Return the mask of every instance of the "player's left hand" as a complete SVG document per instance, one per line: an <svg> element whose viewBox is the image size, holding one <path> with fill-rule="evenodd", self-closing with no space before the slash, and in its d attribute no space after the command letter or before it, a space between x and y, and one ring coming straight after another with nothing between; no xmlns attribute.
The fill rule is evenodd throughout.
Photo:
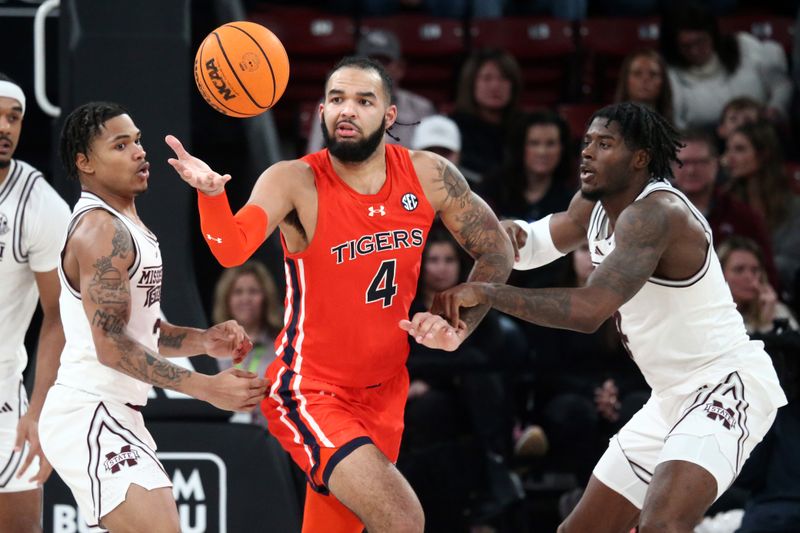
<svg viewBox="0 0 800 533"><path fill-rule="evenodd" d="M40 443L38 433L38 421L32 418L28 412L18 420L16 437L14 448L14 452L22 452L25 442L29 442L29 452L15 477L21 478L27 470L35 457L39 457L39 469L37 473L28 479L29 482L35 482L38 486L42 486L49 477L53 469L49 462L44 455Z"/></svg>
<svg viewBox="0 0 800 533"><path fill-rule="evenodd" d="M243 327L233 320L229 320L207 329L203 334L203 343L206 354L216 357L232 357L234 365L240 363L250 351L253 346L252 342L247 335Z"/></svg>
<svg viewBox="0 0 800 533"><path fill-rule="evenodd" d="M488 302L486 291L487 284L483 283L472 282L458 285L435 295L431 308L431 312L437 315L445 316L453 327L457 327L459 323L459 308L463 307L467 308L476 306Z"/></svg>
<svg viewBox="0 0 800 533"><path fill-rule="evenodd" d="M456 327L451 326L443 317L429 312L415 313L411 320L403 320L399 321L399 327L405 331L416 340L416 342L430 348L454 351L467 336L467 326L463 321L459 321Z"/></svg>

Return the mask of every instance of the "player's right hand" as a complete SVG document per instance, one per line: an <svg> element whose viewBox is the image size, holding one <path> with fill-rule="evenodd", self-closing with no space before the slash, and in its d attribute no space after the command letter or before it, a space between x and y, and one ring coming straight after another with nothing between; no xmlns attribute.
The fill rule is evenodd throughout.
<svg viewBox="0 0 800 533"><path fill-rule="evenodd" d="M221 194L224 190L225 185L231 178L230 174L221 175L212 170L205 162L196 157L189 154L180 141L172 135L166 135L165 140L175 153L178 159L169 158L168 162L178 173L185 182L207 195L214 196Z"/></svg>
<svg viewBox="0 0 800 533"><path fill-rule="evenodd" d="M519 249L524 247L527 240L527 234L524 229L512 220L501 220L501 225L508 235L511 241L514 253L514 258L515 262L518 262L520 258L519 253Z"/></svg>
<svg viewBox="0 0 800 533"><path fill-rule="evenodd" d="M21 479L32 463L35 457L39 457L39 466L38 471L27 480L33 482L41 487L49 477L53 469L42 450L38 435L38 422L32 418L29 412L21 417L17 425L17 433L14 447L14 451L21 452L23 449L26 441L29 443L30 447L25 460L18 470L16 477Z"/></svg>
<svg viewBox="0 0 800 533"><path fill-rule="evenodd" d="M213 405L221 409L230 411L249 412L265 397L267 389L267 382L253 373L235 368L231 368L210 377L207 393L204 399Z"/></svg>

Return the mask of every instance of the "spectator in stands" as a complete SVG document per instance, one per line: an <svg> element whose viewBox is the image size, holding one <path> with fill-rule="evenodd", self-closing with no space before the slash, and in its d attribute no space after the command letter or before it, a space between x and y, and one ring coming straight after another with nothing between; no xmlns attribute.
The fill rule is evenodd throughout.
<svg viewBox="0 0 800 533"><path fill-rule="evenodd" d="M433 152L447 159L456 165L474 189L480 190L482 179L481 175L461 167L461 136L457 124L451 119L442 115L432 115L422 119L416 128L411 143L411 149L416 150L424 150Z"/></svg>
<svg viewBox="0 0 800 533"><path fill-rule="evenodd" d="M502 164L504 156L505 145L513 119L520 113L519 100L522 89L521 71L517 62L508 52L495 49L482 49L474 52L463 65L458 82L455 113L451 117L458 124L462 140L462 151L461 160L463 166L482 175Z"/></svg>
<svg viewBox="0 0 800 533"><path fill-rule="evenodd" d="M779 287L777 272L773 261L771 240L762 216L756 213L746 204L733 196L731 192L716 183L719 166L718 154L715 139L706 130L687 130L682 135L683 148L678 153L682 165L673 165L674 185L681 190L706 218L711 226L714 242L718 245L733 235L740 235L754 240L765 253L765 264L769 279L773 287Z"/></svg>
<svg viewBox="0 0 800 533"><path fill-rule="evenodd" d="M718 136L724 143L735 129L744 124L761 121L766 119L766 107L761 103L747 96L735 98L726 103L723 109L719 123L716 130Z"/></svg>
<svg viewBox="0 0 800 533"><path fill-rule="evenodd" d="M671 87L667 79L667 65L663 58L657 51L650 49L645 49L634 52L626 57L622 64L614 101L619 102L629 101L644 104L655 110L670 121L673 121L673 108Z"/></svg>
<svg viewBox="0 0 800 533"><path fill-rule="evenodd" d="M405 75L406 65L402 57L400 43L396 35L389 30L371 30L360 37L356 50L356 55L370 58L381 62L393 81L394 103L397 107L397 116L396 125L387 130L388 142L401 144L406 147L410 147L417 123L425 117L435 114L435 107L431 101L422 96L400 87L402 80ZM307 153L312 153L321 149L324 143L321 128L312 126L307 147Z"/></svg>
<svg viewBox="0 0 800 533"><path fill-rule="evenodd" d="M232 319L237 321L245 330L253 343L253 349L237 367L262 376L268 366L275 358L274 341L283 326L283 306L274 281L264 265L260 262L251 260L240 266L225 270L216 284L213 311L213 322L220 323ZM266 426L266 421L260 412L260 408L256 407L245 421ZM218 364L221 371L232 366L232 359L219 359Z"/></svg>
<svg viewBox="0 0 800 533"><path fill-rule="evenodd" d="M426 531L460 531L456 523L463 510L455 507L466 505L471 493L488 486L487 499L497 506L507 505L518 499L506 462L511 453L513 422L509 396L503 372L528 354L524 338L514 321L491 310L475 331L456 351L447 353L412 343L408 363L411 381L405 419L405 429L399 466L421 500L426 515ZM450 234L437 221L431 229L423 254L418 290L410 313L429 309L435 293L454 286L466 278L468 260ZM463 442L471 436L473 441L470 448L479 450L476 457L466 457Z"/></svg>
<svg viewBox="0 0 800 533"><path fill-rule="evenodd" d="M748 334L768 333L775 329L775 320L788 320L789 328L796 330L798 326L788 307L780 301L766 278L762 251L754 241L743 237L734 236L719 246L718 252L724 275L738 309L743 317Z"/></svg>
<svg viewBox="0 0 800 533"><path fill-rule="evenodd" d="M795 303L797 296L794 292L796 275L800 269L800 198L791 194L789 179L784 169L782 153L776 132L770 123L762 121L739 126L728 139L723 161L731 180L727 185L734 196L745 202L765 219L772 241L774 255L784 301Z"/></svg>
<svg viewBox="0 0 800 533"><path fill-rule="evenodd" d="M496 18L502 16L505 0L329 0L326 4L336 12L347 12L359 16L384 16L397 14L398 12L421 11L437 17L462 18L468 15L475 18Z"/></svg>
<svg viewBox="0 0 800 533"><path fill-rule="evenodd" d="M777 43L770 41L761 42L749 34L721 35L715 17L706 6L695 3L674 5L662 19L660 34L661 50L669 66L668 75L673 93L674 119L677 127L714 127L718 121L724 104L736 96L748 96L766 105L769 119L780 120L787 118L792 92L792 85L788 75L787 62L784 51Z"/></svg>
<svg viewBox="0 0 800 533"><path fill-rule="evenodd" d="M512 130L505 162L502 168L488 177L484 189L486 199L493 203L497 213L504 217L523 219L529 222L536 220L550 213L562 211L568 206L576 188L573 165L576 154L570 149L570 134L568 125L560 116L552 112L544 111L524 115Z"/></svg>

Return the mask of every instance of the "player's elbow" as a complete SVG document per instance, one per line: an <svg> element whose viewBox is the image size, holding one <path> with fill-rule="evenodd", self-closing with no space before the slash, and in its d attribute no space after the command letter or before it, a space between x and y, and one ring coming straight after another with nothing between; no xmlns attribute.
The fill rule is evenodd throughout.
<svg viewBox="0 0 800 533"><path fill-rule="evenodd" d="M600 327L604 321L591 316L583 319L577 322L576 329L579 333L592 334L596 332Z"/></svg>
<svg viewBox="0 0 800 533"><path fill-rule="evenodd" d="M119 351L117 347L117 343L113 340L111 334L103 332L99 334L95 333L93 336L94 343L98 361L103 365L113 368L116 366L120 358Z"/></svg>

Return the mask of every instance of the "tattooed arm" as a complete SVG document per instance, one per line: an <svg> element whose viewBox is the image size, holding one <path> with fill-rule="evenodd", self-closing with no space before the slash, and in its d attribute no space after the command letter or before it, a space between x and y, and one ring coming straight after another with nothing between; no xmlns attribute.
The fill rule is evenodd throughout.
<svg viewBox="0 0 800 533"><path fill-rule="evenodd" d="M513 252L510 240L493 212L482 199L471 191L465 178L453 164L440 156L427 152L414 152L414 163L427 197L445 225L461 245L476 261L467 281L504 283L507 279L513 266ZM472 332L489 309L489 305L481 305L462 314L461 318L466 324L468 333Z"/></svg>
<svg viewBox="0 0 800 533"><path fill-rule="evenodd" d="M164 388L182 392L228 410L250 409L263 397L263 382L248 373L228 373L211 376L196 373L167 361L157 352L146 347L131 337L127 331L127 325L131 315L131 302L128 270L134 259L132 238L126 226L116 217L105 211L95 210L85 215L67 242L65 249L65 270L70 268L78 279L83 306L90 325L98 359L102 364L141 381Z"/></svg>
<svg viewBox="0 0 800 533"><path fill-rule="evenodd" d="M235 363L241 360L252 348L252 343L243 328L233 319L204 330L195 328L176 326L161 319L159 327L160 332L158 344L160 355L167 357L206 354L217 357L233 357Z"/></svg>
<svg viewBox="0 0 800 533"><path fill-rule="evenodd" d="M600 325L638 292L655 270L672 237L672 213L655 198L647 198L630 205L624 210L617 221L615 229L615 248L593 272L584 288L525 289L497 284L465 284L446 291L436 298L449 317L458 317L459 308L487 303L499 310L535 324L556 328L569 329L587 333L595 331Z"/></svg>

